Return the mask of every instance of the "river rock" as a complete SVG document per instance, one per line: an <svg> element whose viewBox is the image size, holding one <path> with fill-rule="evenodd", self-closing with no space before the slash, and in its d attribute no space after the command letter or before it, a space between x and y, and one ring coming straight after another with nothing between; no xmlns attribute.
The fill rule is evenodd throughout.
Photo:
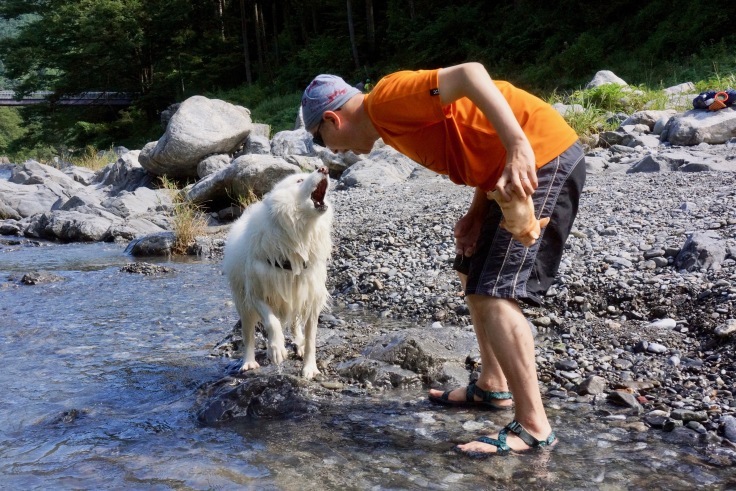
<svg viewBox="0 0 736 491"><path fill-rule="evenodd" d="M146 171L140 164L138 160L140 153L139 149L122 154L117 161L105 167L96 173L92 182L103 188L109 187L108 192L113 195L123 191L134 191L141 187L150 187L155 179L155 176Z"/></svg>
<svg viewBox="0 0 736 491"><path fill-rule="evenodd" d="M244 155L236 159L228 166L202 179L187 190L187 199L196 204L206 203L210 204L229 203L233 200L237 200L238 196L248 196L252 193L259 197L270 191L274 184L288 175L301 172L300 168L293 164L287 163L284 159L269 155Z"/></svg>
<svg viewBox="0 0 736 491"><path fill-rule="evenodd" d="M221 153L231 153L244 142L251 129L252 123L249 110L217 99L211 99L201 96L192 96L182 103L167 125L165 134L157 141L147 144L140 153L139 160L144 168L154 174L180 178L197 177L197 165L207 155Z"/></svg>
<svg viewBox="0 0 736 491"><path fill-rule="evenodd" d="M198 396L198 408L196 412L198 420L205 424L219 424L235 420L240 421L253 421L263 418L284 418L318 411L322 403L322 399L331 395L329 391L316 384L312 384L301 378L286 374L278 374L271 365L271 370L261 369L257 372L250 372L226 377L211 384L205 384L200 390Z"/></svg>
<svg viewBox="0 0 736 491"><path fill-rule="evenodd" d="M342 175L340 179L340 188L361 187L380 187L401 182L407 179L417 167L417 164L388 146L384 146L372 152L367 159L362 160L348 168Z"/></svg>
<svg viewBox="0 0 736 491"><path fill-rule="evenodd" d="M169 231L146 235L130 242L126 248L125 253L138 257L145 256L163 256L170 255L176 238L174 233Z"/></svg>
<svg viewBox="0 0 736 491"><path fill-rule="evenodd" d="M674 145L696 145L702 142L710 144L723 144L733 137L736 132L736 108L726 108L718 111L713 111L694 109L673 117L670 121L666 130L667 136L667 141Z"/></svg>
<svg viewBox="0 0 736 491"><path fill-rule="evenodd" d="M736 417L730 415L726 415L721 417L721 424L723 432L723 436L732 443L736 443Z"/></svg>
<svg viewBox="0 0 736 491"><path fill-rule="evenodd" d="M586 85L586 89L594 88L602 85L609 84L614 84L624 86L629 86L626 82L610 70L600 70L595 74L593 79Z"/></svg>
<svg viewBox="0 0 736 491"><path fill-rule="evenodd" d="M726 248L724 243L716 233L709 231L699 231L691 234L686 241L680 252L675 259L675 267L680 270L691 271L714 269L720 269L722 261L726 258Z"/></svg>
<svg viewBox="0 0 736 491"><path fill-rule="evenodd" d="M439 331L423 328L415 328L401 331L377 338L363 350L362 355L365 359L374 360L397 366L421 375L427 384L435 386L457 384L465 386L468 382L468 374L464 367L466 361L477 349L477 343L472 332L455 328L447 328Z"/></svg>

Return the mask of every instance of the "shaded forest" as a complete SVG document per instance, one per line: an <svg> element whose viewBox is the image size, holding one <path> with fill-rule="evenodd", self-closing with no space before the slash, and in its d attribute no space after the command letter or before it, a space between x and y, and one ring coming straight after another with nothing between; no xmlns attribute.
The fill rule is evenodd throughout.
<svg viewBox="0 0 736 491"><path fill-rule="evenodd" d="M513 2L381 0L4 0L0 6L0 87L17 91L52 90L58 95L101 90L135 93L135 105L125 110L64 110L47 107L22 110L24 134L17 145L141 144L159 131L158 113L172 103L195 94L218 96L252 108L262 104L263 110L253 116L279 128L284 118L293 120L293 109L282 114L314 75L324 72L336 73L353 83L401 69L445 66L470 60L483 62L494 77L506 79L537 93L571 90L585 84L598 69L611 69L630 83L659 87L682 82L712 70L734 71L736 67L736 2L727 2L707 10L698 2L682 0L612 0L602 4L569 0L550 2L517 0Z"/></svg>

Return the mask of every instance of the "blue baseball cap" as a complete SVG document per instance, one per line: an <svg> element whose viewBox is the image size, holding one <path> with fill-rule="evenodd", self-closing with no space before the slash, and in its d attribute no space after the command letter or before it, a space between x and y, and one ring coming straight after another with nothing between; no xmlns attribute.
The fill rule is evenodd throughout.
<svg viewBox="0 0 736 491"><path fill-rule="evenodd" d="M314 78L314 79L304 91L301 102L303 117L306 130L311 132L317 127L325 111L336 110L346 103L351 98L356 95L361 94L360 90L348 84L341 78L335 75L321 74Z"/></svg>

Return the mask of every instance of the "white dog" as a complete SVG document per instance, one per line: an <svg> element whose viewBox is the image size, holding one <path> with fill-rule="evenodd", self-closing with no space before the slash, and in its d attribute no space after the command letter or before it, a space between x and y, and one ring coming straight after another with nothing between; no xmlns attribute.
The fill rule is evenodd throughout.
<svg viewBox="0 0 736 491"><path fill-rule="evenodd" d="M245 212L233 225L227 240L223 262L224 271L227 275L242 327L244 359L241 371L259 368L255 355L255 327L259 319L265 328L268 338L267 355L272 362L279 364L287 358L282 324L290 325L293 333L298 355L303 358L302 376L309 379L320 373L316 364L315 346L318 317L328 301L329 295L326 288L327 262L331 252L331 233L333 213L326 196L329 185L328 169L323 167L313 172L290 175L276 184L263 200L248 207Z"/></svg>

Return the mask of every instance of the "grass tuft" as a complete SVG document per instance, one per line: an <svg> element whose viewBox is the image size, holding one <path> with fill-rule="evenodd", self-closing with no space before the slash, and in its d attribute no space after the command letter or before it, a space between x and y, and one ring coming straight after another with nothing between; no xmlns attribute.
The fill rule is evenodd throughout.
<svg viewBox="0 0 736 491"><path fill-rule="evenodd" d="M100 170L111 163L116 161L118 157L112 149L112 148L106 151L99 151L91 145L86 147L79 156L70 156L69 161L75 166L88 168L92 170Z"/></svg>
<svg viewBox="0 0 736 491"><path fill-rule="evenodd" d="M186 199L186 195L183 191L179 189L175 182L165 176L160 177L161 186L171 194L173 205L170 217L175 238L172 250L173 254L186 254L191 244L193 244L197 236L203 235L206 229L207 223L204 215L199 206Z"/></svg>

